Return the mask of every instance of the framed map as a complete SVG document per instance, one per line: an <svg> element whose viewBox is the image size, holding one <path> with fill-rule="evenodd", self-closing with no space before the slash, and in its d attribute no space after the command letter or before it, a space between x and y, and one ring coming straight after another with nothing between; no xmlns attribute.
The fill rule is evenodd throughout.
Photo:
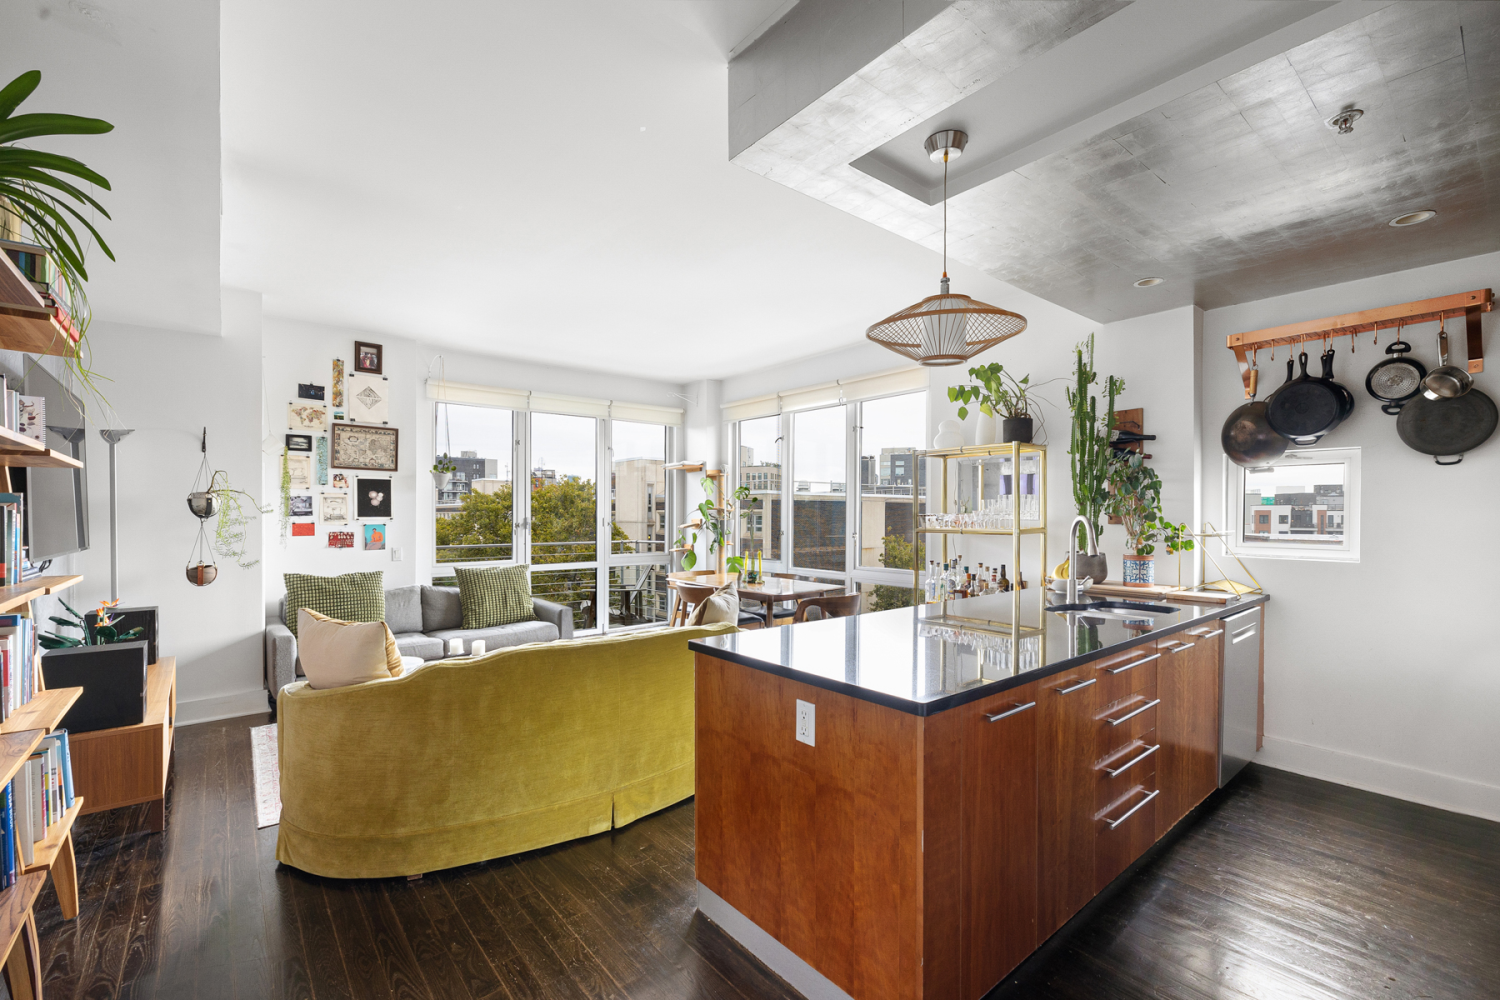
<svg viewBox="0 0 1500 1000"><path fill-rule="evenodd" d="M375 427L335 423L332 427L332 467L336 468L391 472L398 471L398 429L387 427Z"/></svg>
<svg viewBox="0 0 1500 1000"><path fill-rule="evenodd" d="M297 431L322 431L327 424L327 407L319 403L302 402L288 404L288 428Z"/></svg>

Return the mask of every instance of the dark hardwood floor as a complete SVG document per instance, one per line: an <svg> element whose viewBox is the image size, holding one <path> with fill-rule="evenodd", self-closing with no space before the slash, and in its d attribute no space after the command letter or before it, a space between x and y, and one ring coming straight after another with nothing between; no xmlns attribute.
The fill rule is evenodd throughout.
<svg viewBox="0 0 1500 1000"><path fill-rule="evenodd" d="M797 995L694 911L691 801L610 833L521 856L405 880L342 882L309 876L274 862L275 829L255 830L248 729L259 717L180 729L165 835L146 833L145 806L86 817L77 828L81 913L76 921L62 921L50 885L38 903L46 998L416 998L788 1000ZM1092 906L990 998L1444 998L1500 996L1500 826L1280 772L1253 768L1207 804L1189 829L1145 862L1137 874Z"/></svg>

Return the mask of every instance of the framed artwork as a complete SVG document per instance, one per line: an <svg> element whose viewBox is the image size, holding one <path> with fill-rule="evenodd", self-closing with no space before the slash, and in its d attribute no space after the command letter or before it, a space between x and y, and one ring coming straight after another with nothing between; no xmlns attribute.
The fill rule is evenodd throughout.
<svg viewBox="0 0 1500 1000"><path fill-rule="evenodd" d="M330 531L328 534L328 548L354 548L354 532L350 531Z"/></svg>
<svg viewBox="0 0 1500 1000"><path fill-rule="evenodd" d="M313 522L309 521L303 522L294 522L291 526L291 536L315 536L315 526Z"/></svg>
<svg viewBox="0 0 1500 1000"><path fill-rule="evenodd" d="M383 371L383 349L381 345L363 342L355 342L354 372L380 375Z"/></svg>
<svg viewBox="0 0 1500 1000"><path fill-rule="evenodd" d="M325 493L320 495L320 520L325 523L341 523L349 520L349 511L348 498L346 494Z"/></svg>
<svg viewBox="0 0 1500 1000"><path fill-rule="evenodd" d="M348 489L348 481L346 475L342 473L334 473L332 476L332 488L337 489Z"/></svg>
<svg viewBox="0 0 1500 1000"><path fill-rule="evenodd" d="M384 550L386 546L386 526L382 524L365 524L364 529L364 550L369 551Z"/></svg>
<svg viewBox="0 0 1500 1000"><path fill-rule="evenodd" d="M398 429L389 427L374 427L337 423L332 426L332 467L338 468L385 472L398 472Z"/></svg>
<svg viewBox="0 0 1500 1000"><path fill-rule="evenodd" d="M290 453L285 457L290 478L290 489L310 489L312 485L311 474L311 456L304 453Z"/></svg>
<svg viewBox="0 0 1500 1000"><path fill-rule="evenodd" d="M19 424L17 429L20 433L46 445L45 397L20 395L18 399L19 415Z"/></svg>
<svg viewBox="0 0 1500 1000"><path fill-rule="evenodd" d="M334 409L332 416L333 420L338 421L342 421L346 419L346 412L341 409Z"/></svg>
<svg viewBox="0 0 1500 1000"><path fill-rule="evenodd" d="M325 436L319 435L316 440L315 471L316 481L319 486L327 486L329 479L329 458L328 441Z"/></svg>
<svg viewBox="0 0 1500 1000"><path fill-rule="evenodd" d="M288 429L296 431L323 431L327 423L327 407L321 404L307 402L305 403L290 403L288 407Z"/></svg>
<svg viewBox="0 0 1500 1000"><path fill-rule="evenodd" d="M353 421L370 424L388 424L389 412L388 387L390 381L382 376L355 374L347 378L349 412Z"/></svg>
<svg viewBox="0 0 1500 1000"><path fill-rule="evenodd" d="M372 479L358 478L355 492L358 518L380 518L389 519L392 515L391 479Z"/></svg>
<svg viewBox="0 0 1500 1000"><path fill-rule="evenodd" d="M285 437L285 445L287 450L293 452L312 452L312 436L305 434L287 434Z"/></svg>
<svg viewBox="0 0 1500 1000"><path fill-rule="evenodd" d="M298 383L298 395L299 399L316 400L320 401L324 400L325 389L322 385Z"/></svg>
<svg viewBox="0 0 1500 1000"><path fill-rule="evenodd" d="M313 517L313 497L309 495L291 495L289 499L289 517Z"/></svg>
<svg viewBox="0 0 1500 1000"><path fill-rule="evenodd" d="M343 359L333 359L332 364L332 377L330 389L330 403L336 411L344 407L344 380L345 376L344 363Z"/></svg>

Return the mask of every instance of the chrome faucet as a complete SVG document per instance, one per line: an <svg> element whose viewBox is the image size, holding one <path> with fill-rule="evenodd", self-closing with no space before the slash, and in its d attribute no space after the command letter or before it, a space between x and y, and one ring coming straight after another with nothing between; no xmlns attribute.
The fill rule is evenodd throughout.
<svg viewBox="0 0 1500 1000"><path fill-rule="evenodd" d="M1076 565L1077 548L1076 543L1078 525L1083 525L1088 539L1088 555L1092 556L1097 555L1097 538L1090 522L1082 515L1077 515L1068 527L1069 542L1068 559L1068 569L1069 575L1066 587L1066 604L1076 604L1078 599L1078 575Z"/></svg>

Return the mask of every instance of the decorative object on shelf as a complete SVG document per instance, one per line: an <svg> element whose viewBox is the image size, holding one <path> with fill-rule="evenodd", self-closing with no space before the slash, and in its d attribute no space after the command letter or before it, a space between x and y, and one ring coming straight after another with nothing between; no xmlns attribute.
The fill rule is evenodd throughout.
<svg viewBox="0 0 1500 1000"><path fill-rule="evenodd" d="M948 387L949 400L963 403L958 410L960 421L968 418L967 404L977 399L979 412L988 420L979 421L975 445L994 444L994 423L1000 421L1001 443L1019 442L1031 443L1033 434L1033 422L1028 394L1030 390L1029 374L1016 379L998 363L969 368L969 373L979 384Z"/></svg>
<svg viewBox="0 0 1500 1000"><path fill-rule="evenodd" d="M355 342L355 357L354 372L378 375L383 373L383 346L377 344L362 342Z"/></svg>
<svg viewBox="0 0 1500 1000"><path fill-rule="evenodd" d="M344 385L345 373L345 367L343 359L332 359L332 377L329 389L329 401L335 412L335 419L343 419L336 413L345 407Z"/></svg>
<svg viewBox="0 0 1500 1000"><path fill-rule="evenodd" d="M133 433L133 429L116 429L100 429L101 436L109 446L110 513L110 595L112 600L118 600L118 504L116 450L118 444L127 436ZM193 505L190 497L189 505L191 510Z"/></svg>
<svg viewBox="0 0 1500 1000"><path fill-rule="evenodd" d="M354 548L354 533L351 531L329 531L327 536L329 548Z"/></svg>
<svg viewBox="0 0 1500 1000"><path fill-rule="evenodd" d="M319 519L325 523L343 523L349 520L348 494L336 493L322 493L320 497L320 512Z"/></svg>
<svg viewBox="0 0 1500 1000"><path fill-rule="evenodd" d="M332 455L331 464L335 468L388 472L398 472L398 429L386 427L370 427L335 423L332 428Z"/></svg>
<svg viewBox="0 0 1500 1000"><path fill-rule="evenodd" d="M955 420L944 420L938 424L938 433L934 438L932 445L933 449L939 451L956 449L964 447L964 438L962 424Z"/></svg>
<svg viewBox="0 0 1500 1000"><path fill-rule="evenodd" d="M1098 400L1088 389L1099 380L1094 365L1094 336L1092 332L1086 341L1075 347L1074 385L1067 390L1067 398L1072 414L1069 454L1076 512L1088 520L1096 540L1102 532L1104 508L1109 498L1106 483L1112 452L1108 435L1115 423L1115 400L1125 387L1123 380L1115 376L1107 376L1104 386L1108 406L1102 418L1098 411ZM1099 563L1074 567L1078 577L1091 576L1096 580L1103 580L1106 566L1096 547L1089 546L1087 532L1079 525L1077 540L1079 550L1089 549L1086 555L1100 559Z"/></svg>
<svg viewBox="0 0 1500 1000"><path fill-rule="evenodd" d="M313 497L309 495L294 495L289 497L289 509L291 517L313 517Z"/></svg>
<svg viewBox="0 0 1500 1000"><path fill-rule="evenodd" d="M326 486L329 482L329 450L327 437L321 435L317 437L314 458L314 473L317 486Z"/></svg>
<svg viewBox="0 0 1500 1000"><path fill-rule="evenodd" d="M289 477L289 488L294 489L309 489L313 486L312 477L312 460L310 455L287 453L285 459Z"/></svg>
<svg viewBox="0 0 1500 1000"><path fill-rule="evenodd" d="M313 522L294 522L291 527L291 533L293 537L310 536L314 536L317 528Z"/></svg>
<svg viewBox="0 0 1500 1000"><path fill-rule="evenodd" d="M1185 524L1175 524L1165 519L1162 512L1160 495L1162 484L1156 472L1146 465L1141 455L1132 453L1116 453L1109 465L1107 481L1110 494L1104 513L1121 519L1131 551L1124 556L1123 578L1126 585L1141 586L1155 584L1153 556L1156 542L1163 542L1169 554L1192 550L1195 544Z"/></svg>
<svg viewBox="0 0 1500 1000"><path fill-rule="evenodd" d="M325 389L322 385L298 383L298 398L302 399L323 401L325 397Z"/></svg>
<svg viewBox="0 0 1500 1000"><path fill-rule="evenodd" d="M148 642L147 663L156 663L158 658L159 611L158 607L140 607L120 608L117 601L101 602L100 609L83 614L85 631L94 643L142 640Z"/></svg>
<svg viewBox="0 0 1500 1000"><path fill-rule="evenodd" d="M386 424L389 420L388 380L384 376L361 374L355 374L347 377L347 396L350 419L356 422L371 424Z"/></svg>
<svg viewBox="0 0 1500 1000"><path fill-rule="evenodd" d="M327 424L327 409L325 405L310 403L288 403L288 428L297 431L323 431Z"/></svg>
<svg viewBox="0 0 1500 1000"><path fill-rule="evenodd" d="M311 435L303 434L287 434L285 437L285 446L288 451L297 452L311 452L313 447L312 443L313 439Z"/></svg>
<svg viewBox="0 0 1500 1000"><path fill-rule="evenodd" d="M356 480L357 517L362 518L376 518L389 519L392 515L391 479L367 479L361 478Z"/></svg>
<svg viewBox="0 0 1500 1000"><path fill-rule="evenodd" d="M144 638L146 630L144 624L130 628L121 628L108 612L120 603L118 599L100 602L100 609L86 616L78 612L65 602L59 599L61 605L71 617L49 616L49 620L63 629L76 630L81 634L77 638L53 632L40 632L36 640L44 649L50 649L133 641ZM91 624L90 618L94 619L98 624Z"/></svg>
<svg viewBox="0 0 1500 1000"><path fill-rule="evenodd" d="M386 546L386 534L387 526L383 524L367 524L363 526L364 538L364 550L369 551L385 550Z"/></svg>
<svg viewBox="0 0 1500 1000"><path fill-rule="evenodd" d="M1155 584L1155 562L1153 556L1127 553L1122 558L1122 578L1126 586L1133 586L1140 587L1151 586Z"/></svg>
<svg viewBox="0 0 1500 1000"><path fill-rule="evenodd" d="M924 145L931 160L943 162L943 271L938 295L927 297L867 328L867 338L924 366L943 366L961 363L1025 330L1027 322L1024 316L976 300L966 295L950 293L947 269L947 178L949 161L960 156L969 138L963 131L947 130L930 135Z"/></svg>
<svg viewBox="0 0 1500 1000"><path fill-rule="evenodd" d="M0 90L0 152L6 167L0 174L0 239L27 239L40 251L27 278L44 281L46 285L6 319L6 328L31 326L28 346L12 345L13 349L61 355L83 384L99 395L83 346L91 315L84 286L87 280L85 240L90 236L105 256L114 261L113 252L88 217L77 209L90 209L108 220L110 214L95 198L58 174L81 180L105 191L111 190L108 180L75 158L32 148L35 139L46 136L103 134L114 129L110 123L97 119L51 113L13 114L40 84L41 72L34 70L22 73ZM81 240L77 226L87 233ZM0 267L10 264L9 254Z"/></svg>
<svg viewBox="0 0 1500 1000"><path fill-rule="evenodd" d="M18 398L19 417L17 431L23 435L37 441L42 444L46 445L45 397L21 395Z"/></svg>
<svg viewBox="0 0 1500 1000"><path fill-rule="evenodd" d="M1226 420L1221 431L1221 446L1232 462L1243 467L1259 470L1269 469L1274 461L1282 457L1288 446L1288 440L1271 428L1265 417L1266 403L1255 399L1258 382L1258 367L1252 367L1250 383L1251 399L1234 410Z"/></svg>
<svg viewBox="0 0 1500 1000"><path fill-rule="evenodd" d="M457 469L450 456L445 453L436 460L431 469L435 488L440 491L446 488Z"/></svg>
<svg viewBox="0 0 1500 1000"><path fill-rule="evenodd" d="M739 518L749 517L750 511L737 509L750 495L750 486L743 485L734 489L728 496L729 506L716 505L715 500L719 493L719 478L706 476L700 478L700 485L706 497L696 508L703 526L708 532L708 556L727 546L729 533Z"/></svg>

